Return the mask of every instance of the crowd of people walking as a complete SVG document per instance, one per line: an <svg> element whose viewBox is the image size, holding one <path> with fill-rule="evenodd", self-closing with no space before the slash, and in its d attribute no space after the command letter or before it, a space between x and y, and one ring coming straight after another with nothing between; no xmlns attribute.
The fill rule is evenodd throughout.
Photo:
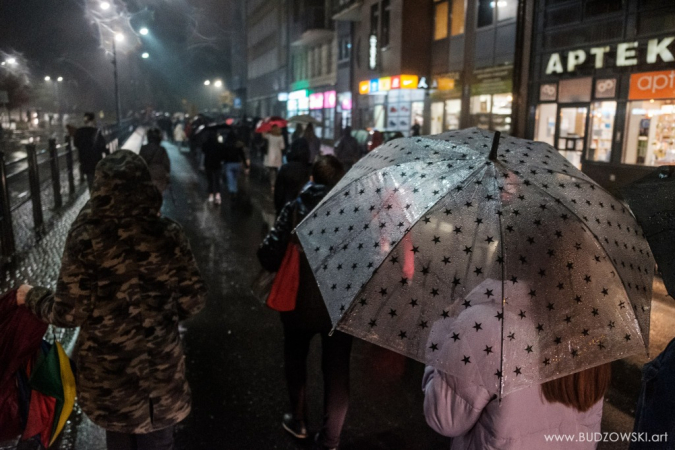
<svg viewBox="0 0 675 450"><path fill-rule="evenodd" d="M201 116L186 125L163 118L147 131L147 142L138 155L125 149L110 154L89 112L74 139L91 196L69 231L56 290L24 285L17 290L17 305L26 307L41 320L62 327L81 327L76 356L79 405L92 420L106 430L108 450L173 449L174 427L190 413L191 403L178 325L205 307L206 287L181 225L160 215L163 194L170 185L172 163L162 142L165 136L181 145L186 140L202 160L207 187L207 201L218 206L222 201L221 180L224 175L231 202L237 199L240 175L251 167L250 147L262 148L263 162L277 219L256 253L263 269L277 274L271 292L283 329L283 369L289 401L287 413L280 417L279 427L298 439L312 438L313 449L338 449L349 406L352 335L335 329L336 311L329 311L312 262L298 234L298 225L309 216L364 154L347 126L332 152L324 153L312 123L296 125L292 133L275 123L264 134L243 126L215 126ZM452 439L453 450L506 449L588 449L596 447L596 441L544 442L544 435L588 436L600 432L604 397L611 382L611 364L604 362L535 383L503 396L494 393L484 373L468 379L429 364L420 385L424 393L424 414L431 429ZM310 433L307 424L309 342L317 335L321 340L321 366L323 374L323 421L318 431ZM644 401L638 417L658 417L671 414L655 432L675 432L675 412ZM524 311L512 317L502 311L494 320L519 322L526 317ZM655 370L674 366L672 345L670 350ZM502 327L486 329L490 339L502 342ZM659 383L663 397L673 396L673 389ZM402 246L414 254L420 249L404 239ZM352 199L354 212L369 206ZM478 352L489 354L499 350L488 346ZM408 286L409 278L404 269L401 286ZM456 362L467 366L474 354ZM675 442L669 446L632 448L675 448ZM368 245L389 246L384 240ZM417 325L423 329L429 326L424 320ZM463 308L472 306L468 295ZM557 307L551 298L549 311ZM494 296L488 285L486 297ZM643 394L654 401L647 388ZM436 244L445 236L434 236ZM361 306L372 300L363 297ZM385 297L387 285L379 291Z"/></svg>

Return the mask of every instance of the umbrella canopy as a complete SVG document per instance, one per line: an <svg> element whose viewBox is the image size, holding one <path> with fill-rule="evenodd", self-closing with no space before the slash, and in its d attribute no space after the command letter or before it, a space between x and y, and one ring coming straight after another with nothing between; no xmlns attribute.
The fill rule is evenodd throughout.
<svg viewBox="0 0 675 450"><path fill-rule="evenodd" d="M288 119L288 122L293 123L311 124L316 125L321 125L321 121L318 120L312 116L308 114L303 114L301 115L297 115L292 117Z"/></svg>
<svg viewBox="0 0 675 450"><path fill-rule="evenodd" d="M675 231L675 166L663 166L641 179L624 188L621 192L641 225L652 250L660 271L663 276L664 283L670 296L675 298L675 242L673 238Z"/></svg>
<svg viewBox="0 0 675 450"><path fill-rule="evenodd" d="M269 133L275 125L281 128L287 127L288 122L284 119L280 117L276 116L271 116L259 122L255 131L257 133Z"/></svg>
<svg viewBox="0 0 675 450"><path fill-rule="evenodd" d="M475 128L433 136L399 139L386 144L364 157L296 229L315 275L334 325L339 329L461 377L473 377L491 392L503 395L534 383L540 383L645 350L648 335L653 263L647 243L630 211L546 144L506 137L496 144L493 133Z"/></svg>

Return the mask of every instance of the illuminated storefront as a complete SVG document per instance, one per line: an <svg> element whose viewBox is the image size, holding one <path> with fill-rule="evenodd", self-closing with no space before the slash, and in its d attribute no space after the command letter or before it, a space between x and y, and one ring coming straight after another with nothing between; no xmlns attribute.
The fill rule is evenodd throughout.
<svg viewBox="0 0 675 450"><path fill-rule="evenodd" d="M362 81L359 85L359 95L364 96L359 103L362 110L362 117L366 118L364 126L382 131L400 132L407 136L415 123L421 127L424 125L424 105L426 93L428 86L426 78L415 75L399 75Z"/></svg>
<svg viewBox="0 0 675 450"><path fill-rule="evenodd" d="M337 91L311 92L307 89L291 91L288 95L287 110L289 118L298 115L304 115L309 114L321 124L315 126L315 133L319 138L330 139L335 139L335 118L337 103Z"/></svg>
<svg viewBox="0 0 675 450"><path fill-rule="evenodd" d="M434 77L430 92L430 134L438 134L450 130L455 130L460 128L461 114L461 85L459 73L450 73Z"/></svg>
<svg viewBox="0 0 675 450"><path fill-rule="evenodd" d="M640 39L626 42L590 43L584 48L571 48L549 53L542 51L535 58L530 97L530 136L537 140L549 143L571 162L608 189L614 190L643 176L658 165L675 164L675 38L670 30L670 35Z"/></svg>

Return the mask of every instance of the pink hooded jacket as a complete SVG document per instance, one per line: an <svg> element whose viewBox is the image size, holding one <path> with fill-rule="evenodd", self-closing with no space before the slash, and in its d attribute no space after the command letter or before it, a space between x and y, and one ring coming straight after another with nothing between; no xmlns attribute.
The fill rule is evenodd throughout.
<svg viewBox="0 0 675 450"><path fill-rule="evenodd" d="M423 388L425 392L424 411L427 422L434 430L443 435L453 437L451 450L580 450L595 449L594 433L600 433L603 403L599 401L586 412L582 413L559 403L548 403L544 398L539 385L524 388L503 397L501 403L484 388L473 383L439 371L427 366L423 380Z"/></svg>

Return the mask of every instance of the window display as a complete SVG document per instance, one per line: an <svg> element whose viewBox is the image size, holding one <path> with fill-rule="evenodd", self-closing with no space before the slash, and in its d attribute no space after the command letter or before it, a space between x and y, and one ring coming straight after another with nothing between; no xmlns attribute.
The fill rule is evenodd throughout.
<svg viewBox="0 0 675 450"><path fill-rule="evenodd" d="M557 148L563 156L578 168L581 168L581 156L584 149L585 133L586 122L588 111L588 107L564 107L560 108L559 119L559 132Z"/></svg>
<svg viewBox="0 0 675 450"><path fill-rule="evenodd" d="M675 100L650 100L648 101L635 101L629 102L626 114L627 120L624 143L623 162L627 164L636 164L654 166L669 164L675 164Z"/></svg>
<svg viewBox="0 0 675 450"><path fill-rule="evenodd" d="M444 102L435 102L431 104L431 115L430 132L432 135L441 133L443 130Z"/></svg>
<svg viewBox="0 0 675 450"><path fill-rule="evenodd" d="M555 143L555 133L557 110L557 105L554 103L546 103L538 105L536 112L535 125L535 133L534 140L546 143L554 147Z"/></svg>
<svg viewBox="0 0 675 450"><path fill-rule="evenodd" d="M455 100L447 100L445 103L445 130L456 130L460 128L461 101L459 98Z"/></svg>
<svg viewBox="0 0 675 450"><path fill-rule="evenodd" d="M591 124L588 146L589 147L587 160L609 162L611 157L613 134L614 118L616 114L617 104L615 101L605 101L601 102L596 102L592 105Z"/></svg>

